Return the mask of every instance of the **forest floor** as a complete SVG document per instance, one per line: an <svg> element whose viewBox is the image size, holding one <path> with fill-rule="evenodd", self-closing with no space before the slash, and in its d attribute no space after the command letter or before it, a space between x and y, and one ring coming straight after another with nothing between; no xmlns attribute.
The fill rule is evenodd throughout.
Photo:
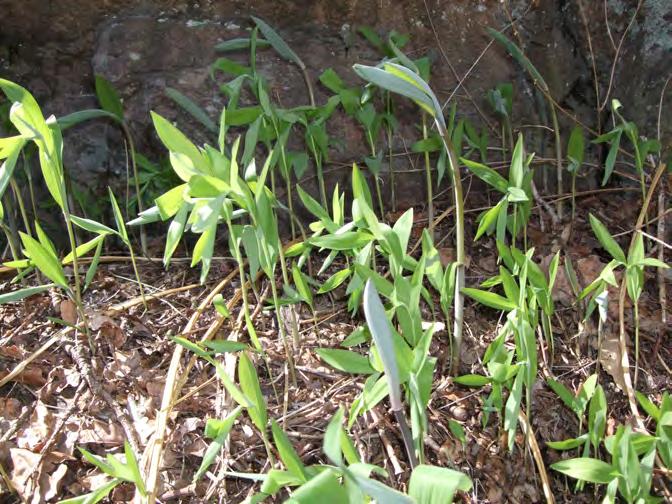
<svg viewBox="0 0 672 504"><path fill-rule="evenodd" d="M1 475L20 495L0 495L0 502L49 502L86 493L100 486L107 478L81 457L78 446L100 455L121 450L130 428L141 453L153 434L172 355L176 346L170 336L199 338L211 330L215 339L247 338L240 329L239 302L223 324L218 324L215 310L209 304L192 327L189 321L216 284L228 278L222 292L224 300L237 300L239 288L234 261L215 260L206 285L198 285L198 270L176 259L166 271L159 260L140 262L140 274L148 300L145 308L128 258L105 258L85 296L94 352L88 372L78 363L77 346L66 324L76 323L73 304L53 292L36 295L21 303L0 306L0 461L11 461ZM256 331L269 357L268 368L258 356L255 362L270 415L281 424L305 464L324 462L321 446L325 426L340 404L348 408L363 386L364 377L337 372L320 360L314 350L320 347L336 348L364 319L347 313L344 292L316 298L317 324L306 306L299 310L300 346L294 350L296 384L290 383L285 352L273 312L250 294ZM462 503L541 502L545 501L537 468L520 432L510 453L496 414L483 426L483 403L489 388L469 388L455 384L444 367L449 351L447 333L436 333L430 353L439 357L430 404L426 456L432 464L460 469L474 480L472 493L458 496ZM203 434L206 418L221 418L230 408L212 367L198 360L188 374L170 418L163 464L161 502L241 502L260 486L223 472L260 473L270 469L262 440L241 416L217 464L195 486L191 480L209 443ZM597 368L596 326L579 322L584 313L577 305L561 264L554 294L556 313L553 323L555 350L553 365L540 357L540 376L534 390L530 423L547 467L566 454L546 448L545 443L577 436L578 421L544 382L542 375L553 376L573 391ZM551 229L547 220L543 230L536 210L528 228L529 245L535 247L535 261L547 264L558 249L571 258L582 287L594 279L609 260L590 230L586 214L578 210L570 237L569 228ZM650 271L640 303L641 351L639 390L656 401L671 387L672 347L669 327L662 327L654 269ZM358 419L351 430L363 460L387 469L394 487L405 489L409 473L398 429L384 402ZM619 386L618 323L616 294L612 293L598 377L608 397L608 433L630 418L628 403ZM495 311L467 300L461 373L483 373L482 356L501 324ZM631 230L621 224L635 222L640 204L627 204L628 195L596 194L581 198L579 207L590 208L624 244ZM497 272L497 252L492 239L468 244L467 286L475 286ZM552 490L558 502L595 502L594 486L587 484L583 492L574 493L574 482L548 469ZM437 228L437 237L445 237L439 251L450 260L452 238L449 214ZM119 485L111 495L112 502L132 499L133 486ZM466 434L465 444L447 427L451 418L461 424ZM659 495L669 483L656 474L653 487ZM266 278L255 286L261 299L269 289ZM411 243L420 237L423 214L416 211L417 229ZM32 355L34 359L7 380L8 374ZM9 289L10 273L0 276L1 290ZM160 257L162 244L157 240L149 249ZM631 310L625 309L628 333L632 327ZM183 353L183 370L191 354ZM221 242L215 252L226 249Z"/></svg>

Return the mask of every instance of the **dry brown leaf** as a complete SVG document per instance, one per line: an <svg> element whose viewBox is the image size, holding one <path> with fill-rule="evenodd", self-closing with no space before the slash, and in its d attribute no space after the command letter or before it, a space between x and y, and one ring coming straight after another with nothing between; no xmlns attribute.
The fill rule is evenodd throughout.
<svg viewBox="0 0 672 504"><path fill-rule="evenodd" d="M625 390L624 374L621 362L621 352L619 338L617 334L613 333L608 333L603 339L601 343L601 348L599 354L599 360L604 369L612 376L617 387L621 390Z"/></svg>
<svg viewBox="0 0 672 504"><path fill-rule="evenodd" d="M75 420L77 425L81 426L79 433L79 444L102 444L112 446L119 446L123 445L125 437L123 430L118 424L110 422L104 422L98 419L95 419L82 422Z"/></svg>
<svg viewBox="0 0 672 504"><path fill-rule="evenodd" d="M39 451L49 436L54 426L55 418L53 414L49 410L44 403L38 400L32 413L27 427L19 431L16 439L16 443L19 448L26 449L35 452Z"/></svg>
<svg viewBox="0 0 672 504"><path fill-rule="evenodd" d="M31 387L41 387L46 384L46 380L43 374L43 370L37 366L29 366L16 376L13 381L17 382L22 383ZM0 371L0 379L2 379L10 373L4 371Z"/></svg>
<svg viewBox="0 0 672 504"><path fill-rule="evenodd" d="M60 304L60 308L61 318L66 322L74 326L77 322L77 313L75 304L69 299L64 299Z"/></svg>

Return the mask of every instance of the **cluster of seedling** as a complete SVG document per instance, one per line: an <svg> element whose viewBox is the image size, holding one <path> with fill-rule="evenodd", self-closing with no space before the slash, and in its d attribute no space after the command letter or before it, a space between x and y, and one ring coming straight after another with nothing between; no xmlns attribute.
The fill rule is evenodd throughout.
<svg viewBox="0 0 672 504"><path fill-rule="evenodd" d="M245 414L262 439L272 468L265 474L224 473L262 483L250 502L259 502L286 489L292 502L312 502L328 494L334 502L450 502L456 491L469 491L472 481L459 471L428 465L424 447L437 358L429 352L441 318L449 336L454 382L471 387L490 387L484 402L483 424L495 413L512 450L520 423L530 444L532 395L540 364L552 373L555 347L552 325L554 306L552 293L560 262L559 251L553 258L546 274L534 260L534 248L528 248L526 231L534 198L533 154L526 155L523 135L513 142L511 85L500 85L487 96L502 124L502 156L509 161L508 178L488 166L488 133L457 117L454 105L447 120L429 84L429 59L411 60L402 50L407 39L393 32L385 41L368 28L361 32L385 57L377 66L354 65L354 72L367 82L364 87L350 87L330 68L319 79L333 94L324 105L316 105L311 81L299 56L262 20L255 18L249 37L223 42L218 51L249 51L249 66L223 57L214 62L211 72L234 77L220 87L229 99L217 122L177 90L167 89L168 95L205 127L215 142L198 147L170 121L152 111L155 131L169 153L170 176L135 152L119 98L101 77L96 81L101 108L46 120L33 97L22 87L0 79L0 88L12 104L8 117L18 134L0 140L0 196L9 201L10 186L25 228L18 234L13 211L0 211L0 218L14 257L4 265L17 269L16 283L34 272L50 282L0 295L0 302L13 302L57 286L76 304L79 316L76 330L89 334L82 292L92 283L106 237L115 237L128 247L135 268L133 246L121 209L110 190L114 229L91 218L75 216L62 156L62 130L82 121L109 117L122 127L130 154L138 216L127 224L134 226L169 220L163 262L168 267L186 231L196 235L190 264L201 264L201 282L208 277L220 226L225 228L228 246L237 263L247 342L222 340L195 342L179 335L174 342L213 366L235 406L224 419L208 419L204 435L212 440L193 479L201 479L219 455L237 421ZM281 425L270 417L252 356L258 356L271 374L268 356L256 332L249 303L262 275L267 279L292 382L296 350L302 344L296 324L287 335L280 308L306 303L315 318L315 298L345 285L348 309L354 316L362 305L366 321L335 348L317 348L319 358L337 371L366 376L362 391L346 411L340 407L327 426L323 442L324 464L304 465ZM607 502L618 494L628 502L649 502L653 467L657 462L669 470L672 457L672 402L666 394L659 408L643 395L637 396L644 411L656 422L655 436L620 425L613 436L605 436L607 413L605 394L594 373L575 395L551 378L547 383L579 419L578 437L547 444L552 450L578 450L578 457L556 463L551 468L584 482L607 484ZM386 156L390 187L394 188L393 139L397 129L393 95L402 95L419 105L422 136L411 148L424 157L429 225L413 245L414 210L408 209L391 225L387 222L381 187ZM362 460L349 434L356 421L388 397L412 471L406 495L371 477L387 477L385 470ZM606 288L616 284L615 269L623 266L626 289L635 309L635 385L639 360L638 301L643 291L644 267L667 267L659 260L645 257L643 237L638 232L627 256L599 220L591 215L590 223L600 243L613 258L599 277L579 294L579 300L588 299L586 318L598 307L603 320ZM475 239L494 234L500 263L498 274L475 288L465 287L465 232L461 166L502 195L499 201L480 215ZM324 170L332 143L326 125L338 107L362 126L370 155L352 166L350 205L341 187L326 188ZM62 212L71 250L63 259L37 221L31 226L14 169L22 164L33 194L28 156L37 155L45 186ZM504 322L483 357L484 373L458 376L465 296L505 314ZM285 110L273 102L267 81L257 70L257 51L268 46L303 72L310 104ZM110 454L105 461L83 450L82 456L113 479L91 494L62 502L100 502L119 482L133 482L141 498L156 498L156 481L145 481L130 445L125 445L125 464ZM640 140L636 127L621 116L617 102L613 108L617 123L612 131L593 140L611 143L603 182L611 177L623 134L631 141L644 197L647 193L645 168L660 150L658 143ZM434 238L433 191L446 177L453 187L456 260L444 266ZM572 178L572 195L585 152L584 132L576 128L570 136L566 164ZM524 66L547 97L546 83L519 48L498 32L491 33ZM279 232L279 215L288 214L293 238L299 230L302 238L285 248ZM311 163L318 181L317 198L293 182L302 178ZM557 182L562 189L562 151L555 107L551 101L558 165ZM294 213L295 195L315 220L305 229ZM237 355L237 383L222 365L222 354ZM302 131L305 151L291 151L289 139ZM220 295L212 302L222 320L231 315ZM78 259L93 254L83 282ZM149 208L143 209L143 195L162 189ZM278 197L278 172L285 184L285 203ZM77 229L95 236L78 245ZM452 422L450 430L464 441L461 424ZM373 178L373 192L363 171L364 165ZM62 266L73 263L72 282ZM253 104L242 105L243 97L252 97ZM275 280L280 269L281 289ZM606 449L610 462L601 459Z"/></svg>

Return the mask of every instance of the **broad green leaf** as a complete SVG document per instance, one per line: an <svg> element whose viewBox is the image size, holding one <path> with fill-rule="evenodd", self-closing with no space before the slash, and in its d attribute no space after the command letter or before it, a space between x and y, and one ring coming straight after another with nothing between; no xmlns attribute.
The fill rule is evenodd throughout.
<svg viewBox="0 0 672 504"><path fill-rule="evenodd" d="M323 294L331 291L340 286L350 276L351 272L349 268L346 268L337 272L327 279L318 290L316 294Z"/></svg>
<svg viewBox="0 0 672 504"><path fill-rule="evenodd" d="M486 183L501 193L506 194L508 187L508 183L506 179L499 174L499 173L483 164L464 158L460 158L460 162L464 164L469 170Z"/></svg>
<svg viewBox="0 0 672 504"><path fill-rule="evenodd" d="M326 429L323 440L323 451L328 458L330 462L337 466L341 466L342 460L341 437L342 425L344 414L342 407L340 405L338 409L331 419Z"/></svg>
<svg viewBox="0 0 672 504"><path fill-rule="evenodd" d="M337 474L331 469L326 469L302 485L292 493L289 499L285 502L289 504L312 504L322 501L327 501L334 504L348 504L349 502L347 493L345 489L340 483Z"/></svg>
<svg viewBox="0 0 672 504"><path fill-rule="evenodd" d="M359 231L348 231L338 234L332 234L310 238L308 243L316 247L334 250L352 251L352 250L361 248L368 243L373 240L373 236L367 232Z"/></svg>
<svg viewBox="0 0 672 504"><path fill-rule="evenodd" d="M97 74L95 77L95 87L96 95L102 109L112 114L121 120L123 120L124 112L122 103L116 91L110 82L101 75Z"/></svg>
<svg viewBox="0 0 672 504"><path fill-rule="evenodd" d="M528 58L527 58L519 47L500 32L490 28L487 28L487 32L504 47L511 55L515 59L520 63L530 75L534 81L541 86L544 90L548 91L548 86L541 75Z"/></svg>
<svg viewBox="0 0 672 504"><path fill-rule="evenodd" d="M292 277L296 288L303 301L311 307L313 306L313 301L312 292L306 280L305 276L297 266L295 263L292 268Z"/></svg>
<svg viewBox="0 0 672 504"><path fill-rule="evenodd" d="M85 255L92 250L97 247L104 241L106 235L99 235L94 238L76 247L75 252L77 257L81 257ZM61 264L65 265L73 262L73 252L71 251L62 259Z"/></svg>
<svg viewBox="0 0 672 504"><path fill-rule="evenodd" d="M166 234L166 240L163 261L164 265L168 266L173 255L178 246L184 231L186 220L190 209L190 205L183 203L170 224Z"/></svg>
<svg viewBox="0 0 672 504"><path fill-rule="evenodd" d="M590 223L594 233L600 243L607 252L616 260L625 265L627 262L624 252L618 244L610 234L606 227L592 214L589 214Z"/></svg>
<svg viewBox="0 0 672 504"><path fill-rule="evenodd" d="M206 112L192 100L174 88L166 87L165 91L166 95L170 98L204 126L209 131L215 133L217 132L217 127L212 119L208 116Z"/></svg>
<svg viewBox="0 0 672 504"><path fill-rule="evenodd" d="M217 294L213 299L213 305L218 313L225 319L230 317L230 312L224 299L221 294Z"/></svg>
<svg viewBox="0 0 672 504"><path fill-rule="evenodd" d="M515 187L520 189L522 187L525 174L523 164L524 153L523 138L522 134L519 133L518 139L514 148L509 173L510 184Z"/></svg>
<svg viewBox="0 0 672 504"><path fill-rule="evenodd" d="M408 494L419 504L443 504L451 502L456 491L468 492L472 486L470 478L461 472L446 468L421 464L416 467L413 471L409 483Z"/></svg>
<svg viewBox="0 0 672 504"><path fill-rule="evenodd" d="M353 68L356 73L365 80L370 82L382 88L414 100L419 106L434 117L436 113L431 99L420 89L406 80L383 69L359 64L354 64Z"/></svg>
<svg viewBox="0 0 672 504"><path fill-rule="evenodd" d="M206 427L206 435L214 439L205 452L201 463L193 478L194 482L200 480L222 449L225 443L231 429L242 410L242 406L237 406L224 420L208 419Z"/></svg>
<svg viewBox="0 0 672 504"><path fill-rule="evenodd" d="M371 374L375 372L371 366L368 358L358 353L341 349L319 348L315 350L321 359L334 368L340 371L357 374Z"/></svg>
<svg viewBox="0 0 672 504"><path fill-rule="evenodd" d="M62 288L68 290L69 286L62 268L56 256L37 241L25 233L20 232L20 236L24 247L31 260L40 271L57 285Z"/></svg>
<svg viewBox="0 0 672 504"><path fill-rule="evenodd" d="M233 353L249 349L248 345L242 342L218 339L219 340L213 340L203 341L202 344L216 354Z"/></svg>
<svg viewBox="0 0 672 504"><path fill-rule="evenodd" d="M576 408L575 397L563 384L553 379L547 378L547 383L552 390L558 395L566 406L575 412Z"/></svg>
<svg viewBox="0 0 672 504"><path fill-rule="evenodd" d="M571 438L566 440L560 441L548 441L544 444L549 447L555 450L562 451L576 449L577 447L585 445L588 438L588 434L584 434L577 438Z"/></svg>
<svg viewBox="0 0 672 504"><path fill-rule="evenodd" d="M219 43L214 46L215 50L223 52L237 51L243 49L249 49L251 40L248 38L234 38ZM270 44L265 39L256 38L256 48L270 47Z"/></svg>
<svg viewBox="0 0 672 504"><path fill-rule="evenodd" d="M268 418L265 398L261 390L257 372L251 360L247 354L243 352L239 355L238 377L241 390L252 402L251 406L247 408L248 415L259 431L265 435Z"/></svg>
<svg viewBox="0 0 672 504"><path fill-rule="evenodd" d="M101 486L92 492L80 496L58 501L58 504L95 504L105 499L108 495L116 486L122 482L122 480L115 478Z"/></svg>
<svg viewBox="0 0 672 504"><path fill-rule="evenodd" d="M50 289L56 285L54 284L39 285L41 286L30 287L2 294L0 294L0 305L13 302L19 301L31 296L45 291Z"/></svg>
<svg viewBox="0 0 672 504"><path fill-rule="evenodd" d="M579 170L584 160L585 144L583 129L578 125L573 128L568 142L567 155L570 161L570 166L568 167L570 171L574 172Z"/></svg>
<svg viewBox="0 0 672 504"><path fill-rule="evenodd" d="M124 219L119 206L112 190L108 185L108 192L111 203L113 214L118 231L118 234L126 245L130 247L130 244L126 228Z"/></svg>
<svg viewBox="0 0 672 504"><path fill-rule="evenodd" d="M307 481L307 477L304 466L289 439L285 433L275 420L271 420L271 425L273 440L282 461L287 470L303 481Z"/></svg>
<svg viewBox="0 0 672 504"><path fill-rule="evenodd" d="M506 206L507 202L507 198L502 198L498 203L483 214L480 220L478 228L474 238L474 241L478 240L481 236L489 230L497 221L502 211Z"/></svg>
<svg viewBox="0 0 672 504"><path fill-rule="evenodd" d="M185 156L191 161L191 165L181 165L189 168L181 172L176 169L176 174L186 182L188 182L190 175L198 173L199 167L203 163L203 158L197 147L180 131L168 121L158 114L152 111L151 115L157 134L163 143L171 153ZM171 159L174 169L177 164Z"/></svg>
<svg viewBox="0 0 672 504"><path fill-rule="evenodd" d="M265 38L279 55L285 59L296 64L299 68L303 70L305 69L305 65L295 52L294 52L274 29L262 20L254 16L251 17Z"/></svg>
<svg viewBox="0 0 672 504"><path fill-rule="evenodd" d="M93 220L71 215L70 218L73 223L77 226L93 233L100 234L112 234L116 236L117 232L111 228Z"/></svg>
<svg viewBox="0 0 672 504"><path fill-rule="evenodd" d="M594 483L606 484L610 482L619 475L612 466L598 459L583 457L564 460L551 465L552 469L579 480Z"/></svg>
<svg viewBox="0 0 672 504"><path fill-rule="evenodd" d="M364 311L366 320L370 331L383 364L389 387L390 401L393 410L398 411L402 409L400 382L399 373L392 332L390 328L390 323L387 317L384 307L374 286L372 280L368 279L366 285L364 292Z"/></svg>
<svg viewBox="0 0 672 504"><path fill-rule="evenodd" d="M517 308L517 304L495 293L472 288L463 288L461 292L482 304L489 307L505 311L510 311Z"/></svg>
<svg viewBox="0 0 672 504"><path fill-rule="evenodd" d="M415 500L412 498L376 480L370 478L354 475L354 479L361 490L367 495L373 498L377 503L394 504L415 504Z"/></svg>
<svg viewBox="0 0 672 504"><path fill-rule="evenodd" d="M468 374L452 378L453 382L462 385L470 387L482 387L491 383L491 378L481 375L475 374Z"/></svg>

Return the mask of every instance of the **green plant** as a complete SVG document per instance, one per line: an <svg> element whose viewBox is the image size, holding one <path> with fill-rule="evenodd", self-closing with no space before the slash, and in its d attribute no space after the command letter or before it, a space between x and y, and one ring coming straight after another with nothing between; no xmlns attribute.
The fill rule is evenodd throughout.
<svg viewBox="0 0 672 504"><path fill-rule="evenodd" d="M568 459L552 464L551 468L555 470L578 480L598 484L607 484L606 494L603 503L615 503L617 491L624 501L629 503L642 502L657 502L660 500L650 495L653 468L656 452L654 438L645 434L638 434L633 432L631 427L620 425L613 436L607 437L604 441L604 445L611 458L611 464L596 458L584 457Z"/></svg>
<svg viewBox="0 0 672 504"><path fill-rule="evenodd" d="M640 138L637 127L634 122L626 121L619 111L622 106L619 100L614 99L611 103L612 112L618 119L620 124L614 126L612 130L594 139L591 143L608 143L610 147L605 163L605 170L602 182L603 187L608 182L613 172L622 137L625 133L634 150L635 168L640 177L640 183L642 194L642 199L646 199L646 186L644 166L649 155L659 153L661 149L660 143L656 140L649 140L644 138Z"/></svg>
<svg viewBox="0 0 672 504"><path fill-rule="evenodd" d="M550 94L550 88L540 73L532 63L525 55L521 48L500 32L490 28L487 28L488 33L509 52L514 59L526 70L536 85L546 97L548 104L551 116L554 134L556 157L556 169L557 187L558 193L563 193L562 146L560 136L560 129L554 102ZM562 219L562 200L558 200L557 205L558 218Z"/></svg>
<svg viewBox="0 0 672 504"><path fill-rule="evenodd" d="M124 442L124 447L125 463L121 461L112 454L108 454L106 458L104 459L93 454L82 448L79 449L82 455L87 461L112 478L109 482L88 494L72 498L59 501L59 504L94 504L103 500L119 484L125 482L133 483L139 493L144 497L146 494L146 490L138 465L137 458L128 442Z"/></svg>
<svg viewBox="0 0 672 504"><path fill-rule="evenodd" d="M532 190L531 185L533 173L529 168L531 161L531 157L526 160L524 150L522 135L519 135L512 157L508 181L497 172L485 165L466 159L461 159L467 168L493 188L503 194L502 199L493 207L480 216L479 226L474 239L480 238L483 234L495 228L497 241L506 242L506 230L508 229L512 237L512 242L515 247L517 234L522 230L524 234L524 246L527 247L527 239L526 230L531 211ZM509 203L513 205L513 215L509 217L508 212Z"/></svg>
<svg viewBox="0 0 672 504"><path fill-rule="evenodd" d="M576 178L584 160L585 144L583 129L578 126L573 128L568 141L567 152L568 161L567 170L571 173L572 209L572 222L574 221L576 208Z"/></svg>
<svg viewBox="0 0 672 504"><path fill-rule="evenodd" d="M637 233L628 252L627 257L621 248L611 235L606 227L594 216L590 213L589 217L592 230L603 248L611 255L612 259L603 270L598 278L585 288L580 295L581 300L594 291L600 293L606 283L616 286L614 270L622 265L625 269L625 281L628 295L633 303L635 334L635 366L634 383L636 387L639 370L639 299L642 293L644 285L644 267L668 268L670 267L656 258L645 257L643 238L641 233Z"/></svg>
<svg viewBox="0 0 672 504"><path fill-rule="evenodd" d="M667 469L672 468L672 397L667 391L662 395L660 407L656 406L650 399L640 392L635 392L638 401L641 407L656 423L656 428L655 432L657 453L660 457L662 462Z"/></svg>
<svg viewBox="0 0 672 504"><path fill-rule="evenodd" d="M465 254L464 249L464 206L462 194L461 176L457 159L446 126L440 105L434 94L425 81L415 73L407 68L393 63L385 63L382 68L359 65L354 65L355 72L363 78L385 89L402 95L412 99L426 112L432 116L442 139L444 147L447 153L453 183L456 223L456 267L454 305L454 327L453 336L454 340L452 366L454 374L458 371L460 351L462 340L463 314L463 295L461 291L464 285Z"/></svg>

